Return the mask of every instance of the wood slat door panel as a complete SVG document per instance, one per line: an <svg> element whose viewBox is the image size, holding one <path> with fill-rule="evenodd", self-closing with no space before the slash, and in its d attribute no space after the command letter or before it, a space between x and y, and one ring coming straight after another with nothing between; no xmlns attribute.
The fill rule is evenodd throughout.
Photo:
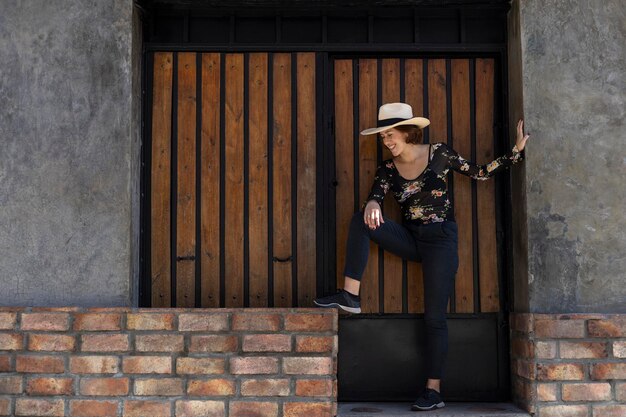
<svg viewBox="0 0 626 417"><path fill-rule="evenodd" d="M337 241L337 282L341 285L348 223L353 212L361 207L369 192L378 163L391 156L375 137L359 137L359 131L376 125L378 105L389 102L404 101L412 105L415 115L424 115L430 119L431 123L425 136L429 142L442 142L450 145L465 158L480 163L488 163L495 158L493 133L495 92L495 63L493 59L406 59L385 58L381 59L334 59L334 107L337 192L336 215ZM456 219L459 226L459 252L460 264L448 312L465 313L498 312L500 308L497 262L494 180L477 182L457 173L451 173L448 178ZM422 313L424 308L422 271L419 263L409 262L403 265L401 259L389 253L380 253L377 246L372 243L368 264L361 283L362 310L366 313ZM401 222L399 207L389 194L384 203L385 216ZM358 118L358 131L352 128L354 118ZM352 191L354 181L358 183L358 190Z"/></svg>
<svg viewBox="0 0 626 417"><path fill-rule="evenodd" d="M151 306L156 307L216 307L311 306L317 289L317 172L317 61L314 53L159 53L153 54L150 195L150 240Z"/></svg>
<svg viewBox="0 0 626 417"><path fill-rule="evenodd" d="M152 291L151 298L152 305L170 306L171 302L171 244L170 237L171 199L170 174L171 154L171 103L173 74L173 53L155 53L153 73L152 129L151 182L151 205L152 213L150 225L151 231L151 287Z"/></svg>

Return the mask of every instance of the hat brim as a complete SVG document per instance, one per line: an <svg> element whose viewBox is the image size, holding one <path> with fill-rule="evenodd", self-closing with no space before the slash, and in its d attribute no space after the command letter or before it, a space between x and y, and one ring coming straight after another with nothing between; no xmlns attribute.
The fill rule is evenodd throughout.
<svg viewBox="0 0 626 417"><path fill-rule="evenodd" d="M366 129L360 132L361 135L369 135L377 133L402 125L414 125L422 129L428 126L431 122L427 119L422 117L413 117L415 118L408 119L391 125L373 128Z"/></svg>

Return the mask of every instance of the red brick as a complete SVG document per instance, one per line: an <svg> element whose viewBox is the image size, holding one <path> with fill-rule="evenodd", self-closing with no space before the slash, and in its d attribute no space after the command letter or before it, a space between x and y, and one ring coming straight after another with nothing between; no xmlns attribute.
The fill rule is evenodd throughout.
<svg viewBox="0 0 626 417"><path fill-rule="evenodd" d="M170 402L156 401L130 400L125 400L123 407L123 417L171 417L170 406Z"/></svg>
<svg viewBox="0 0 626 417"><path fill-rule="evenodd" d="M124 378L84 378L80 380L80 392L82 395L97 396L117 396L128 395L129 391L129 378L122 377Z"/></svg>
<svg viewBox="0 0 626 417"><path fill-rule="evenodd" d="M544 319L538 319L540 320L535 320L534 329L535 336L539 338L581 338L585 336L585 320L566 320Z"/></svg>
<svg viewBox="0 0 626 417"><path fill-rule="evenodd" d="M230 370L232 374L274 374L278 372L278 359L273 357L234 357L230 359Z"/></svg>
<svg viewBox="0 0 626 417"><path fill-rule="evenodd" d="M534 358L534 346L532 341L525 339L517 338L513 338L511 342L511 356L518 358Z"/></svg>
<svg viewBox="0 0 626 417"><path fill-rule="evenodd" d="M555 364L538 364L537 369L537 380L549 380L553 381L562 380L580 380L584 379L584 369L582 364L562 363Z"/></svg>
<svg viewBox="0 0 626 417"><path fill-rule="evenodd" d="M283 417L331 417L333 408L331 402L317 402L313 403L309 402L288 402L283 405Z"/></svg>
<svg viewBox="0 0 626 417"><path fill-rule="evenodd" d="M0 351L5 350L23 350L23 335L20 333L0 333Z"/></svg>
<svg viewBox="0 0 626 417"><path fill-rule="evenodd" d="M11 401L10 399L6 398L0 398L0 416L8 416L10 415Z"/></svg>
<svg viewBox="0 0 626 417"><path fill-rule="evenodd" d="M535 344L535 354L537 358L544 359L552 359L556 357L557 346L557 342L553 341L536 341Z"/></svg>
<svg viewBox="0 0 626 417"><path fill-rule="evenodd" d="M28 380L26 387L26 393L30 395L74 395L73 378L46 378L42 377L40 378L32 378Z"/></svg>
<svg viewBox="0 0 626 417"><path fill-rule="evenodd" d="M237 336L217 335L204 335L200 336L191 336L191 343L189 349L190 352L235 352L238 348L238 340Z"/></svg>
<svg viewBox="0 0 626 417"><path fill-rule="evenodd" d="M70 400L70 416L75 417L117 417L118 405L118 401L80 400Z"/></svg>
<svg viewBox="0 0 626 417"><path fill-rule="evenodd" d="M0 329L3 330L12 330L15 328L17 316L17 313L13 312L0 312Z"/></svg>
<svg viewBox="0 0 626 417"><path fill-rule="evenodd" d="M134 394L142 396L166 396L183 395L183 380L179 378L160 378L158 379L136 379L134 386Z"/></svg>
<svg viewBox="0 0 626 417"><path fill-rule="evenodd" d="M622 417L626 416L626 404L622 404L618 405L617 404L613 405L593 405L593 417Z"/></svg>
<svg viewBox="0 0 626 417"><path fill-rule="evenodd" d="M616 383L615 388L616 396L616 400L622 402L626 402L626 382L622 382L624 383Z"/></svg>
<svg viewBox="0 0 626 417"><path fill-rule="evenodd" d="M179 334L169 335L171 334L150 334L148 335L136 335L135 342L135 350L142 352L180 352L184 350L184 336Z"/></svg>
<svg viewBox="0 0 626 417"><path fill-rule="evenodd" d="M514 313L510 315L510 326L511 330L518 331L523 333L528 334L533 331L533 318L532 314L524 313Z"/></svg>
<svg viewBox="0 0 626 417"><path fill-rule="evenodd" d="M537 417L588 417L588 405L554 405L552 406L543 406L538 408L538 412Z"/></svg>
<svg viewBox="0 0 626 417"><path fill-rule="evenodd" d="M63 373L65 369L63 358L58 356L36 355L18 355L16 359L16 372L37 373Z"/></svg>
<svg viewBox="0 0 626 417"><path fill-rule="evenodd" d="M16 416L48 416L63 417L65 414L64 403L62 399L40 399L20 398L16 398L15 405L15 410Z"/></svg>
<svg viewBox="0 0 626 417"><path fill-rule="evenodd" d="M537 383L537 397L538 401L548 402L549 401L557 401L557 384L553 383Z"/></svg>
<svg viewBox="0 0 626 417"><path fill-rule="evenodd" d="M200 331L215 332L226 331L229 329L228 318L228 314L208 313L206 314L180 314L178 318L179 323L178 328L179 331Z"/></svg>
<svg viewBox="0 0 626 417"><path fill-rule="evenodd" d="M603 342L577 342L559 341L560 357L568 359L571 358L607 358L607 345Z"/></svg>
<svg viewBox="0 0 626 417"><path fill-rule="evenodd" d="M0 372L8 372L12 371L11 361L10 360L10 356L8 355L0 355Z"/></svg>
<svg viewBox="0 0 626 417"><path fill-rule="evenodd" d="M283 360L283 372L287 374L319 375L328 375L332 374L332 360L328 357L285 357Z"/></svg>
<svg viewBox="0 0 626 417"><path fill-rule="evenodd" d="M276 331L280 330L281 318L279 314L260 314L238 313L233 314L233 331Z"/></svg>
<svg viewBox="0 0 626 417"><path fill-rule="evenodd" d="M21 329L33 331L33 330L50 331L65 331L69 330L69 313L45 313L23 313L21 319Z"/></svg>
<svg viewBox="0 0 626 417"><path fill-rule="evenodd" d="M241 381L241 394L244 396L288 396L290 393L290 383L289 379L250 379Z"/></svg>
<svg viewBox="0 0 626 417"><path fill-rule="evenodd" d="M226 379L211 379L207 380L189 380L188 383L187 394L195 396L219 396L234 395L236 390L235 381Z"/></svg>
<svg viewBox="0 0 626 417"><path fill-rule="evenodd" d="M133 330L174 330L174 314L162 313L129 313L127 316L127 321L126 325L128 329Z"/></svg>
<svg viewBox="0 0 626 417"><path fill-rule="evenodd" d="M291 351L291 335L277 334L254 334L252 335L245 335L243 339L243 352L287 352Z"/></svg>
<svg viewBox="0 0 626 417"><path fill-rule="evenodd" d="M176 409L175 413L176 417L223 417L225 414L225 404L221 401L211 401L189 400L178 400L176 403Z"/></svg>
<svg viewBox="0 0 626 417"><path fill-rule="evenodd" d="M28 349L34 351L75 351L75 340L74 336L58 334L30 334L28 338Z"/></svg>
<svg viewBox="0 0 626 417"><path fill-rule="evenodd" d="M316 352L321 353L329 352L337 353L337 336L302 336L298 335L296 338L296 352Z"/></svg>
<svg viewBox="0 0 626 417"><path fill-rule="evenodd" d="M169 356L130 356L128 357L124 357L122 367L124 373L139 374L168 374L172 373L172 358Z"/></svg>
<svg viewBox="0 0 626 417"><path fill-rule="evenodd" d="M121 330L121 314L109 314L87 313L75 314L73 329L77 331L117 331Z"/></svg>
<svg viewBox="0 0 626 417"><path fill-rule="evenodd" d="M618 379L616 380L626 379L626 362L619 363L598 363L592 365L591 374L591 379L596 380Z"/></svg>
<svg viewBox="0 0 626 417"><path fill-rule="evenodd" d="M0 394L18 394L22 393L22 376L4 376L0 375Z"/></svg>
<svg viewBox="0 0 626 417"><path fill-rule="evenodd" d="M626 341L614 341L612 347L613 352L613 356L617 358L626 358Z"/></svg>
<svg viewBox="0 0 626 417"><path fill-rule="evenodd" d="M588 320L587 324L590 337L626 337L626 317L618 317L607 319Z"/></svg>
<svg viewBox="0 0 626 417"><path fill-rule="evenodd" d="M45 306L41 307L32 307L31 310L33 312L54 312L56 313L61 312L77 312L81 310L83 308L76 306L72 306L52 307L48 307Z"/></svg>
<svg viewBox="0 0 626 417"><path fill-rule="evenodd" d="M289 331L299 331L322 332L335 330L334 322L334 316L330 314L305 314L294 313L285 315L285 329Z"/></svg>
<svg viewBox="0 0 626 417"><path fill-rule="evenodd" d="M126 352L130 350L129 338L129 334L110 334L87 334L81 335L81 350L87 352Z"/></svg>
<svg viewBox="0 0 626 417"><path fill-rule="evenodd" d="M229 408L229 417L278 417L278 404L274 402L257 402L231 401Z"/></svg>
<svg viewBox="0 0 626 417"><path fill-rule="evenodd" d="M333 381L329 379L308 380L304 379L300 379L296 381L296 395L299 396L311 397L320 396L328 397L332 396L333 392Z"/></svg>
<svg viewBox="0 0 626 417"><path fill-rule="evenodd" d="M608 383L576 383L572 384L562 384L562 399L565 401L607 401L611 399L611 385Z"/></svg>
<svg viewBox="0 0 626 417"><path fill-rule="evenodd" d="M197 358L179 357L176 361L176 374L223 374L225 371L225 360L222 358Z"/></svg>
<svg viewBox="0 0 626 417"><path fill-rule="evenodd" d="M119 372L119 361L117 357L113 356L76 356L70 358L70 372L81 374L113 374Z"/></svg>

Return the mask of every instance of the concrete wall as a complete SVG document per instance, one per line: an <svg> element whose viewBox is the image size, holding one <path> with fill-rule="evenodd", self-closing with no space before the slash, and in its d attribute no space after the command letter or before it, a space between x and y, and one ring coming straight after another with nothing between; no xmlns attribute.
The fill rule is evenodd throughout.
<svg viewBox="0 0 626 417"><path fill-rule="evenodd" d="M133 9L131 0L70 0L58 1L36 0L2 0L0 7L0 209L0 305L132 305L134 294L131 283L137 281L138 195L139 167L138 92L139 72L133 74Z"/></svg>
<svg viewBox="0 0 626 417"><path fill-rule="evenodd" d="M518 116L523 116L531 136L526 153L525 169L517 173L521 191L514 193L515 251L516 311L539 312L626 312L626 215L623 208L626 197L626 159L624 149L624 114L626 102L626 43L626 9L622 0L514 0L512 4L510 36L511 131ZM523 240L527 228L527 250Z"/></svg>

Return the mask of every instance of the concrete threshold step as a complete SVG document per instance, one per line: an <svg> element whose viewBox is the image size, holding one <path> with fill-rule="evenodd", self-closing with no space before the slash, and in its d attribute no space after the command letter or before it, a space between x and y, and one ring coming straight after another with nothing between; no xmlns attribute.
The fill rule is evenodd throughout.
<svg viewBox="0 0 626 417"><path fill-rule="evenodd" d="M510 403L490 403L468 402L447 402L445 408L423 412L410 411L411 403L353 402L340 402L338 405L338 412L337 417L415 417L423 416L424 417L529 417L530 414L520 409L516 406Z"/></svg>

